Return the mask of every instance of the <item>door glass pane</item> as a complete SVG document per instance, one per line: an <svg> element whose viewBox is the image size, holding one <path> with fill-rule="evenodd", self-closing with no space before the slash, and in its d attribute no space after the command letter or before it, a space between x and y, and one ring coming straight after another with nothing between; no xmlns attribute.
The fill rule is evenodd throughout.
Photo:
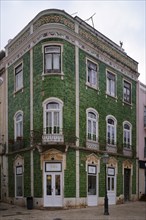
<svg viewBox="0 0 146 220"><path fill-rule="evenodd" d="M16 178L16 196L22 196L22 175L17 175Z"/></svg>
<svg viewBox="0 0 146 220"><path fill-rule="evenodd" d="M60 175L55 175L55 195L61 195L60 184Z"/></svg>
<svg viewBox="0 0 146 220"><path fill-rule="evenodd" d="M52 176L51 175L47 175L46 178L46 194L48 195L52 195Z"/></svg>
<svg viewBox="0 0 146 220"><path fill-rule="evenodd" d="M88 175L88 195L96 195L96 176L94 176Z"/></svg>
<svg viewBox="0 0 146 220"><path fill-rule="evenodd" d="M110 177L108 177L107 186L107 190L110 191Z"/></svg>
<svg viewBox="0 0 146 220"><path fill-rule="evenodd" d="M111 190L114 191L114 177L112 177L112 181L111 186L112 187Z"/></svg>

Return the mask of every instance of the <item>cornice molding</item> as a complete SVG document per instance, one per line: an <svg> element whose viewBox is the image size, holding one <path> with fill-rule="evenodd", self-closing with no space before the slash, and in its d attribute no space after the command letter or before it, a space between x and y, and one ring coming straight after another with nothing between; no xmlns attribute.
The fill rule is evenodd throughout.
<svg viewBox="0 0 146 220"><path fill-rule="evenodd" d="M69 42L74 45L76 45L81 49L96 59L106 64L112 68L118 71L122 74L136 81L137 81L138 73L133 71L122 63L117 60L101 50L93 45L92 43L88 42L75 32L65 28L63 24L46 24L39 27L33 34L29 36L27 42L24 42L20 44L19 50L14 50L10 55L6 57L8 67L18 60L27 52L37 44L43 40L46 39L58 39L65 40Z"/></svg>

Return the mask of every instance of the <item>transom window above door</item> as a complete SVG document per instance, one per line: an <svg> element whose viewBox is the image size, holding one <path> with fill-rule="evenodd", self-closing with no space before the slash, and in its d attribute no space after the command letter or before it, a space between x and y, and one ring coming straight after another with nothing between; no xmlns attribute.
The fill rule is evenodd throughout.
<svg viewBox="0 0 146 220"><path fill-rule="evenodd" d="M50 46L45 46L44 49L44 74L51 73L61 73L61 46L57 45L48 45Z"/></svg>

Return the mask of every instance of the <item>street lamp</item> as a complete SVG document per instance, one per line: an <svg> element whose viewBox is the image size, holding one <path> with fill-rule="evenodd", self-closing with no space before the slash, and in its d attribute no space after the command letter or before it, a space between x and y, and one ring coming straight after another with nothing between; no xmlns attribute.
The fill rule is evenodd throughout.
<svg viewBox="0 0 146 220"><path fill-rule="evenodd" d="M108 207L108 203L107 188L107 171L106 166L108 162L109 158L109 155L106 153L102 156L103 162L105 165L105 191L104 206L104 215L109 215Z"/></svg>

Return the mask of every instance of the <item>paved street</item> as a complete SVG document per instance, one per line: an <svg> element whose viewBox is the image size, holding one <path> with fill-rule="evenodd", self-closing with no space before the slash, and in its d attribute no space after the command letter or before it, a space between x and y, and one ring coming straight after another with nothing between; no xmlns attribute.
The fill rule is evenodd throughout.
<svg viewBox="0 0 146 220"><path fill-rule="evenodd" d="M109 206L109 211L110 215L108 216L104 216L103 213L103 206L94 207L90 207L78 209L74 209L52 210L39 210L35 209L29 210L25 207L19 207L15 205L12 205L4 203L0 203L0 220L27 220L31 219L36 220L146 220L146 202L140 202L136 201L138 202L130 202L125 204Z"/></svg>

